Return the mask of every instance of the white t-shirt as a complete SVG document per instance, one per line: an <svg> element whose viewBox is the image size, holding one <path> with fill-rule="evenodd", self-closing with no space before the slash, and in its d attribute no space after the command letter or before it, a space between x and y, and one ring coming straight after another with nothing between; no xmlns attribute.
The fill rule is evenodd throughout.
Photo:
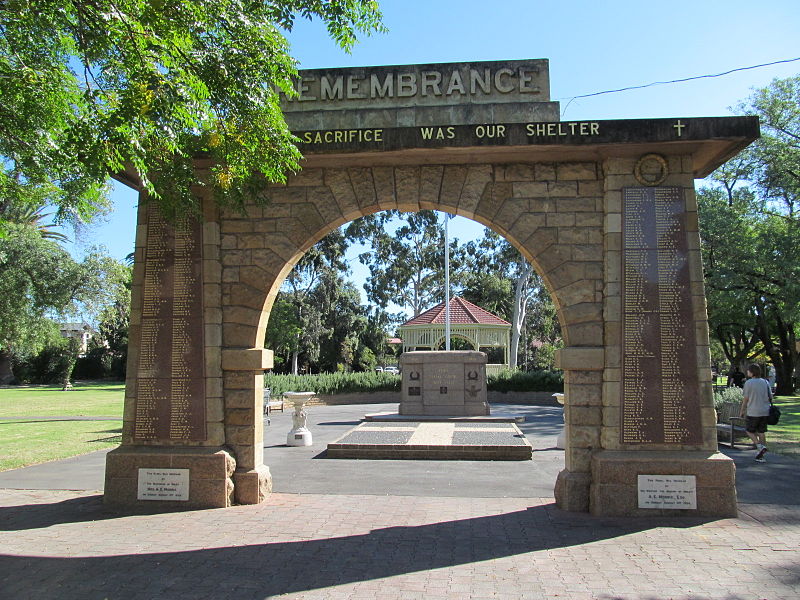
<svg viewBox="0 0 800 600"><path fill-rule="evenodd" d="M746 412L747 416L766 416L769 414L770 402L770 390L768 382L760 378L751 378L745 382L743 390L743 396L748 399Z"/></svg>

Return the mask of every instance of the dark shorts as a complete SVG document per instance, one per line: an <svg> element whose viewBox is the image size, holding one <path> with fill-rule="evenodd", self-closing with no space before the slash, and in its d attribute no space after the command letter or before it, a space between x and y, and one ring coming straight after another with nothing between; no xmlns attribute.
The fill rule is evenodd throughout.
<svg viewBox="0 0 800 600"><path fill-rule="evenodd" d="M746 423L745 428L747 432L754 433L763 433L767 432L767 416L746 416Z"/></svg>

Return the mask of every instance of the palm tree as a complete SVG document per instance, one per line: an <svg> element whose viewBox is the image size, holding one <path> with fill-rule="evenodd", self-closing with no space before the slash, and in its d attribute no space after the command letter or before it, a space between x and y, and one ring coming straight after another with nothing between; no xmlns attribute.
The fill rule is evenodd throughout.
<svg viewBox="0 0 800 600"><path fill-rule="evenodd" d="M52 215L49 213L44 213L46 206L40 206L36 207L28 205L24 206L15 206L7 205L2 212L2 217L6 220L21 225L30 227L38 231L42 238L56 241L62 243L69 242L69 238L63 233L53 229L54 223L45 224L44 220Z"/></svg>

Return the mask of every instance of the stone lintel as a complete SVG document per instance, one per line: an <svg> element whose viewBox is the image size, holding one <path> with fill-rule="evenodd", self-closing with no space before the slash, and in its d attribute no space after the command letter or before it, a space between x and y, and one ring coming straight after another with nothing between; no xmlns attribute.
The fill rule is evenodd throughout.
<svg viewBox="0 0 800 600"><path fill-rule="evenodd" d="M603 347L565 347L556 351L555 356L555 367L564 370L602 370L604 367L605 353Z"/></svg>
<svg viewBox="0 0 800 600"><path fill-rule="evenodd" d="M259 371L273 368L273 363L274 355L273 351L268 349L251 348L249 349L222 349L222 369L229 371Z"/></svg>
<svg viewBox="0 0 800 600"><path fill-rule="evenodd" d="M689 451L601 451L593 454L591 466L590 511L597 516L690 516L737 517L735 481L735 466L732 460L719 452ZM685 510L638 508L638 475L694 475L696 479L696 492L697 508Z"/></svg>

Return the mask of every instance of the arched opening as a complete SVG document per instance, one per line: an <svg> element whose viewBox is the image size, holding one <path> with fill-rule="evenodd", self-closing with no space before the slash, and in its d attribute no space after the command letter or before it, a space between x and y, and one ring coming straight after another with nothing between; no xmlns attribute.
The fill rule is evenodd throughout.
<svg viewBox="0 0 800 600"><path fill-rule="evenodd" d="M283 280L304 253L330 231L358 217L391 208L407 212L432 209L468 217L497 232L517 248L542 277L555 305L565 344L595 348L603 345L603 190L598 180L600 169L592 162L562 172L559 179L555 164L523 164L437 165L393 167L308 168L282 186L275 186L269 190L269 202L257 220L237 214L223 214L220 219L220 251L222 266L222 345L227 348L260 349L271 310ZM600 414L603 360L566 365L565 379L568 401L576 397L581 406L591 405ZM567 432L566 469L588 476L590 454L599 444L601 419L582 426L582 438L575 441ZM226 431L241 427L246 444L232 446L237 458L237 471L259 469L252 442L261 440L247 437L248 427L235 425L226 417ZM249 397L259 398L262 379L256 372L251 379ZM224 390L224 395L239 393L239 389Z"/></svg>

